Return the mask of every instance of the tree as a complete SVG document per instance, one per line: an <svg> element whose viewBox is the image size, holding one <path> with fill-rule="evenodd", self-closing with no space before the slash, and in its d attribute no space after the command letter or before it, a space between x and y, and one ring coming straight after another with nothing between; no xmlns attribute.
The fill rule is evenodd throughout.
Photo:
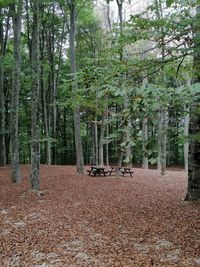
<svg viewBox="0 0 200 267"><path fill-rule="evenodd" d="M5 136L5 105L4 86L4 59L6 43L7 42L6 37L4 40L4 35L3 18L2 20L3 13L3 9L4 8L0 7L0 17L1 15L0 24L0 167L6 165L6 155ZM7 32L8 30L8 26L6 30ZM6 33L5 36L7 36Z"/></svg>
<svg viewBox="0 0 200 267"><path fill-rule="evenodd" d="M12 182L21 182L20 170L19 161L19 135L18 131L19 127L18 128L19 116L19 99L21 68L21 20L22 14L23 2L22 0L18 0L16 4L12 4L11 7L12 17L13 23L14 45L14 59L13 80L11 98L11 113L10 118L11 122L10 124L11 146L11 155L12 175Z"/></svg>
<svg viewBox="0 0 200 267"><path fill-rule="evenodd" d="M196 93L196 99L193 103L191 109L190 121L189 126L189 152L188 173L188 187L187 191L186 200L195 200L200 199L200 103L200 93ZM194 81L200 83L200 29L199 25L200 19L200 4L196 8L196 14L194 23L193 27L194 35L193 39L194 45Z"/></svg>
<svg viewBox="0 0 200 267"><path fill-rule="evenodd" d="M70 62L70 67L72 82L72 90L74 97L74 101L77 94L78 89L77 76L76 56L75 43L76 20L76 9L75 2L74 0L70 0L69 2L68 0L68 5L70 12L70 25L69 23L70 28L69 41ZM82 149L82 145L81 134L80 111L80 110L78 106L77 106L74 111L74 120L75 140L76 149L77 169L77 173L79 174L83 174L84 172L83 147Z"/></svg>
<svg viewBox="0 0 200 267"><path fill-rule="evenodd" d="M39 171L40 159L40 155L39 132L39 123L38 125L39 119L38 115L39 109L39 101L40 79L40 64L39 41L40 18L39 11L39 0L31 0L33 14L32 31L32 47L31 51L32 51L31 55L32 77L32 97L31 118L32 116L31 125L31 138L32 136L31 143L31 169L30 182L32 190L40 190L40 176Z"/></svg>

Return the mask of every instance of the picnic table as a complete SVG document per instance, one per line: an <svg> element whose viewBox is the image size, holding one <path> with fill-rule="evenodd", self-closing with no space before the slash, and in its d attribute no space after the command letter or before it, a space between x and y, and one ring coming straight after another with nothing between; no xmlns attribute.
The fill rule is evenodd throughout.
<svg viewBox="0 0 200 267"><path fill-rule="evenodd" d="M110 166L110 170L109 171L105 171L105 167L101 166L91 166L89 171L88 169L87 171L90 176L94 175L92 176L102 176L100 175L106 176L108 172L110 177L112 174L125 176L123 175L127 174L130 175L132 177L133 170L132 172L131 169L131 168L124 167L120 167Z"/></svg>
<svg viewBox="0 0 200 267"><path fill-rule="evenodd" d="M123 175L128 174L132 177L133 170L132 172L131 169L132 168L122 167L115 167L111 166L110 168L112 169L108 172L110 172L109 176L111 176L112 173L121 174L119 175L125 176Z"/></svg>
<svg viewBox="0 0 200 267"><path fill-rule="evenodd" d="M91 166L91 168L92 169L88 170L88 174L91 175L95 176L97 175L101 176L99 175L103 175L106 176L107 172L106 170L105 172L105 167L95 166Z"/></svg>

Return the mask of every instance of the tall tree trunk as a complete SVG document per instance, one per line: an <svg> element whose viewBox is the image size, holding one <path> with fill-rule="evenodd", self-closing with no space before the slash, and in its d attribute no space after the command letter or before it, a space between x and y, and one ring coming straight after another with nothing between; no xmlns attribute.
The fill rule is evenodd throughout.
<svg viewBox="0 0 200 267"><path fill-rule="evenodd" d="M95 151L95 155L94 153L95 157L95 164L98 165L99 165L99 159L98 154L99 156L98 150L99 152L99 147L98 143L99 145L98 138L98 124L97 117L95 117L94 126L94 137Z"/></svg>
<svg viewBox="0 0 200 267"><path fill-rule="evenodd" d="M120 32L120 37L122 36L123 32L123 16L122 12L123 8L123 0L116 0L118 8L119 21L119 25L120 29L119 28ZM120 62L123 58L123 47L121 47L119 48Z"/></svg>
<svg viewBox="0 0 200 267"><path fill-rule="evenodd" d="M49 126L49 121L47 107L47 101L46 92L47 90L46 85L46 81L44 67L42 63L41 65L41 79L40 83L41 89L40 87L41 92L42 104L43 122L45 135L46 142L45 140L45 153L46 163L47 165L51 165L52 161L51 160L51 140ZM45 52L45 36L44 25L42 25L41 39L40 50L40 54L41 62L45 62L44 54Z"/></svg>
<svg viewBox="0 0 200 267"><path fill-rule="evenodd" d="M167 148L166 150L167 140L167 134L166 136L167 130L167 111L164 109L166 108L161 108L160 111L160 119L159 132L160 130L158 146L160 146L158 149L158 159L160 162L158 161L158 163L157 168L161 168L161 175L164 175L166 170L166 154ZM164 30L162 27L158 26L158 31L160 32L161 38L160 40L161 44L161 55L163 62L165 58L165 49L166 51L165 44L165 35ZM164 19L163 14L162 0L155 0L156 10L156 15L158 20ZM162 78L162 83L165 84L165 76L163 71L161 72ZM160 152L160 156L159 154Z"/></svg>
<svg viewBox="0 0 200 267"><path fill-rule="evenodd" d="M91 133L92 139L91 141L92 145L91 143L92 148L91 149L90 160L89 164L92 165L97 165L96 160L96 153L95 155L96 148L95 150L96 146L96 142L95 127L94 122L91 122L90 127L91 131L90 135Z"/></svg>
<svg viewBox="0 0 200 267"><path fill-rule="evenodd" d="M119 162L121 161L121 165L122 163L123 157L125 154L125 160L127 165L130 167L132 166L132 155L130 143L131 135L130 136L130 131L132 127L131 122L129 117L126 122L124 136L123 138L126 143L125 151L121 151L121 154ZM120 37L122 37L123 31L123 4L124 0L116 0L118 8L119 22ZM124 105L125 109L129 109L129 97L127 92L126 91L124 98ZM123 47L120 46L119 50L120 60L121 62L123 59Z"/></svg>
<svg viewBox="0 0 200 267"><path fill-rule="evenodd" d="M142 168L147 169L148 169L148 151L147 147L148 143L148 123L147 112L145 109L145 111L142 127L142 145L143 155ZM145 88L148 83L148 78L144 78L143 81L143 85ZM143 57L145 57L144 55Z"/></svg>
<svg viewBox="0 0 200 267"><path fill-rule="evenodd" d="M19 128L18 124L19 120L19 111L18 113L19 105L20 80L21 66L21 50L20 52L21 46L21 21L23 4L23 0L18 0L16 4L17 5L13 4L11 6L13 25L14 41L14 59L13 80L11 96L11 113L10 122L11 120L10 126L11 148L11 155L12 177L12 181L13 183L17 182L17 183L21 182L20 170L19 153L19 132L18 134Z"/></svg>
<svg viewBox="0 0 200 267"><path fill-rule="evenodd" d="M196 100L193 103L191 107L191 111L189 127L189 151L188 174L188 187L187 191L186 200L196 200L200 199L200 142L199 138L200 134L200 116L199 112L200 106L200 95L199 92L196 96ZM196 82L200 83L200 28L198 23L196 22L196 28L193 29L195 34L195 39L194 44L195 50L194 59L193 74ZM196 21L200 20L200 5L198 5L196 11Z"/></svg>
<svg viewBox="0 0 200 267"><path fill-rule="evenodd" d="M187 139L188 139L189 129L189 109L187 108L185 108L185 112L186 112L184 120L184 135L186 139L186 141L184 143L184 163L185 171L188 175L188 161L189 147L189 143Z"/></svg>
<svg viewBox="0 0 200 267"><path fill-rule="evenodd" d="M3 26L3 22L1 18L0 23L0 167L6 165L6 155L5 136L5 107L4 88L4 39ZM2 8L0 8L0 14L2 17Z"/></svg>
<svg viewBox="0 0 200 267"><path fill-rule="evenodd" d="M107 105L106 120L106 134L108 137L109 133L109 122L108 124L109 115L108 102L108 98L107 101ZM106 145L106 165L109 166L109 143L107 140Z"/></svg>
<svg viewBox="0 0 200 267"><path fill-rule="evenodd" d="M158 115L158 136L157 143L158 141L157 146L157 170L159 170L160 172L161 168L161 133L162 129L161 114L161 110L160 108Z"/></svg>
<svg viewBox="0 0 200 267"><path fill-rule="evenodd" d="M31 0L25 0L26 17L26 26L27 26L26 30L27 34L27 42L29 53L29 57L31 61L32 47L30 35L30 19L29 14L30 16L29 5L29 1Z"/></svg>
<svg viewBox="0 0 200 267"><path fill-rule="evenodd" d="M105 120L105 114L104 116L103 114L102 119L100 130L100 134L99 147L99 163L100 165L104 165L104 139L106 127Z"/></svg>
<svg viewBox="0 0 200 267"><path fill-rule="evenodd" d="M109 31L111 34L112 30L112 26L111 17L110 2L109 0L106 0L106 5L107 3L106 8L106 15L108 26Z"/></svg>
<svg viewBox="0 0 200 267"><path fill-rule="evenodd" d="M34 190L39 190L40 188L40 175L39 171L40 161L39 135L39 127L38 123L39 119L38 112L39 114L39 101L40 79L40 67L39 44L39 29L40 25L39 10L39 0L32 0L33 15L32 44L32 52L31 56L32 64L32 104L31 113L32 117L31 124L31 134L32 138L31 143L32 141L31 150L31 172L30 179L31 189Z"/></svg>
<svg viewBox="0 0 200 267"><path fill-rule="evenodd" d="M70 67L72 78L72 89L74 97L74 101L78 90L77 75L76 57L75 44L75 33L76 13L75 4L74 0L69 0L68 3L70 11L70 33L69 40L70 60ZM76 151L77 169L77 173L79 174L83 174L84 172L84 165L83 152L81 136L81 129L80 114L80 110L78 106L74 111L74 120L75 140Z"/></svg>
<svg viewBox="0 0 200 267"><path fill-rule="evenodd" d="M130 119L129 117L125 130L125 139L126 143L125 154L125 158L126 164L128 167L132 167L132 152L130 142L131 138L131 134L130 134L132 126L130 120Z"/></svg>
<svg viewBox="0 0 200 267"><path fill-rule="evenodd" d="M52 135L54 139L56 139L57 131L56 132L57 118L57 109L56 100L57 96L56 77L56 70L57 66L55 64L55 33L54 24L52 24L51 30L49 38L50 42L50 58L51 72L50 79L51 95L51 99L52 107L51 112L52 130ZM52 154L53 162L55 165L57 161L56 158L56 148L55 144L52 148ZM55 4L53 1L53 19L54 21L55 13Z"/></svg>
<svg viewBox="0 0 200 267"><path fill-rule="evenodd" d="M195 200L200 199L200 141L196 138L198 137L196 136L200 134L200 120L198 112L194 112L200 107L199 102L199 101L195 104L193 104L192 111L190 118L189 133L190 137L189 142L189 152L188 173L188 187L187 191L186 200Z"/></svg>
<svg viewBox="0 0 200 267"><path fill-rule="evenodd" d="M51 165L52 161L51 160L51 139L49 131L48 114L47 110L46 93L46 87L44 73L43 67L41 65L41 90L43 106L43 116L44 130L46 138L45 146L46 148L46 163L47 165Z"/></svg>
<svg viewBox="0 0 200 267"><path fill-rule="evenodd" d="M166 153L167 137L167 111L164 109L162 109L161 114L161 121L162 125L161 132L161 175L165 175L166 167Z"/></svg>
<svg viewBox="0 0 200 267"><path fill-rule="evenodd" d="M132 126L130 116L126 119L126 121L124 127L124 140L126 144L125 149L125 160L126 164L128 167L132 167L132 154L130 142L131 140L131 132ZM127 110L131 109L130 108L129 103L129 99L128 92L126 92L124 98L124 108Z"/></svg>
<svg viewBox="0 0 200 267"><path fill-rule="evenodd" d="M147 148L148 140L148 120L146 116L145 115L143 122L143 157L142 168L147 169L148 169L148 152Z"/></svg>
<svg viewBox="0 0 200 267"><path fill-rule="evenodd" d="M188 176L188 163L189 147L189 143L188 139L189 135L189 128L190 114L189 116L190 109L188 105L186 104L184 108L185 112L184 125L184 136L186 140L185 139L184 146L184 167L185 171L187 174ZM187 85L188 89L190 88L191 84L191 79L188 75L187 81Z"/></svg>

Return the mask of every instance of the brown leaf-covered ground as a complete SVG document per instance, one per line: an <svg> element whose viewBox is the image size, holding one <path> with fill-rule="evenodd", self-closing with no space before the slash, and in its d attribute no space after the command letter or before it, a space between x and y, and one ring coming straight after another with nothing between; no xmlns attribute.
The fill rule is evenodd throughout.
<svg viewBox="0 0 200 267"><path fill-rule="evenodd" d="M29 191L29 166L22 166L22 172L23 180L22 184L11 184L9 167L0 168L0 266L41 267L74 267L78 266L103 267L135 267L162 266L193 267L200 266L200 204L182 201L186 193L187 182L184 171L167 171L166 176L162 177L156 169L147 171L134 167L133 177L118 178L114 177L103 177L77 176L75 166L41 166L41 192L37 194Z"/></svg>

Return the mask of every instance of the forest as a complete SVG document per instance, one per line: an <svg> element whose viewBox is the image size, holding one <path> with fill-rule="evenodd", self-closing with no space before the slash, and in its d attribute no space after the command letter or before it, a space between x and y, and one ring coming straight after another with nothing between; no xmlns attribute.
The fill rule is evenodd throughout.
<svg viewBox="0 0 200 267"><path fill-rule="evenodd" d="M7 267L192 267L200 266L200 71L200 0L0 0L0 266Z"/></svg>
<svg viewBox="0 0 200 267"><path fill-rule="evenodd" d="M107 165L112 164L128 166L138 165L145 169L156 168L165 176L166 166L182 166L188 174L188 183L187 200L195 200L200 198L200 147L199 140L200 46L200 9L199 2L194 0L154 0L139 4L135 1L117 0L94 1L90 0L1 0L0 6L0 167L11 164L13 184L21 182L20 164L31 164L30 183L33 190L40 190L40 164L55 165L76 165L78 174L84 174L84 165Z"/></svg>

